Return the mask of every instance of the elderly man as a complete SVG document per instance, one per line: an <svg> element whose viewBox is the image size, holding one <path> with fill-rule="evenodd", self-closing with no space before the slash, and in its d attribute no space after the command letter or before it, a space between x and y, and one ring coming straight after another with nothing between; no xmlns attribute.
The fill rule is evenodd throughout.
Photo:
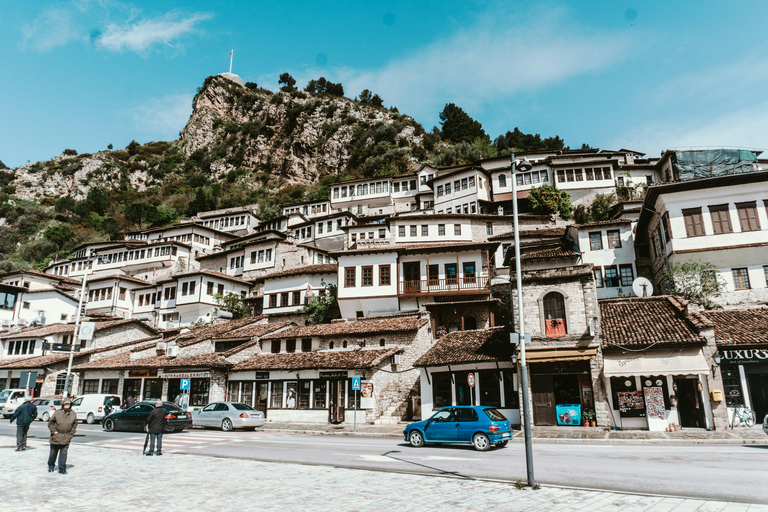
<svg viewBox="0 0 768 512"><path fill-rule="evenodd" d="M155 440L157 440L157 450L156 455L162 455L162 437L167 421L166 417L167 412L163 406L163 402L158 400L155 404L155 408L149 415L147 421L148 428L147 431L150 438L150 445L149 450L144 454L152 457L155 445Z"/></svg>
<svg viewBox="0 0 768 512"><path fill-rule="evenodd" d="M53 473L56 461L58 455L58 461L59 473L67 475L66 464L69 445L76 431L78 423L76 413L71 408L72 402L70 398L65 398L62 404L62 408L56 411L51 416L48 422L48 426L51 433L50 440L50 452L48 462L48 471Z"/></svg>
<svg viewBox="0 0 768 512"><path fill-rule="evenodd" d="M25 402L25 403L18 407L10 418L10 422L13 423L16 419L17 429L16 437L17 439L17 444L16 451L21 451L26 450L27 444L27 435L29 430L30 424L34 421L37 416L37 408L32 402L32 398L28 397Z"/></svg>

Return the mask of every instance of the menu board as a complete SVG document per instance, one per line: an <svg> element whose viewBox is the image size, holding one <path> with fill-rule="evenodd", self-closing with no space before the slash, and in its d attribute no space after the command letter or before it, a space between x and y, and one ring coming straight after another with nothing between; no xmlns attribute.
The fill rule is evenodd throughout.
<svg viewBox="0 0 768 512"><path fill-rule="evenodd" d="M617 392L617 396L619 404L619 408L620 412L626 412L636 410L641 410L645 408L642 391L624 391L622 392Z"/></svg>
<svg viewBox="0 0 768 512"><path fill-rule="evenodd" d="M647 417L652 418L665 419L665 407L663 389L662 387L648 387L644 388L644 394Z"/></svg>

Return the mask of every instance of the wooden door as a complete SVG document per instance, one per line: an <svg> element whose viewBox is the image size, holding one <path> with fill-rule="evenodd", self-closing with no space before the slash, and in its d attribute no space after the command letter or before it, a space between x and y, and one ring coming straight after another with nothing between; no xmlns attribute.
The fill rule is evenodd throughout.
<svg viewBox="0 0 768 512"><path fill-rule="evenodd" d="M556 418L555 401L553 379L551 375L532 375L531 380L534 424L543 426L552 425L556 425Z"/></svg>
<svg viewBox="0 0 768 512"><path fill-rule="evenodd" d="M420 262L407 262L403 264L404 286L404 292L416 292L420 291Z"/></svg>
<svg viewBox="0 0 768 512"><path fill-rule="evenodd" d="M263 412L266 418L267 414L268 404L268 382L256 382L256 409Z"/></svg>
<svg viewBox="0 0 768 512"><path fill-rule="evenodd" d="M344 403L345 385L345 380L329 380L329 423L343 423L345 420L345 405Z"/></svg>

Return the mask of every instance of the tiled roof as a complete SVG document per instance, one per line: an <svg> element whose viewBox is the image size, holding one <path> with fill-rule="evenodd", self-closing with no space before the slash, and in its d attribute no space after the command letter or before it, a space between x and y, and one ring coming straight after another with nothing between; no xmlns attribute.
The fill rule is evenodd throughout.
<svg viewBox="0 0 768 512"><path fill-rule="evenodd" d="M210 353L194 356L182 358L169 358L165 355L131 360L130 353L123 353L112 357L98 360L78 365L73 368L79 371L85 370L108 369L175 368L188 367L217 368L226 368L232 365L216 353Z"/></svg>
<svg viewBox="0 0 768 512"><path fill-rule="evenodd" d="M268 279L272 279L300 275L307 275L331 273L336 273L338 266L335 262L331 264L321 264L304 266L299 268L291 269L275 272L257 277L252 281L260 281Z"/></svg>
<svg viewBox="0 0 768 512"><path fill-rule="evenodd" d="M656 296L658 297L607 299L598 301L601 313L602 339L604 345L608 345L634 347L668 345L700 345L706 343L706 339L700 334L701 330L710 328L714 325L699 313L686 315L687 302L674 296Z"/></svg>
<svg viewBox="0 0 768 512"><path fill-rule="evenodd" d="M61 282L65 282L79 285L81 281L73 278L51 274L39 270L31 269L23 269L11 272L0 275L0 279L10 275L21 274L27 274L34 275L47 278L53 280L57 280Z"/></svg>
<svg viewBox="0 0 768 512"><path fill-rule="evenodd" d="M451 332L441 338L424 354L415 362L413 366L437 366L449 364L458 364L489 361L511 361L514 346L510 343L509 335L503 326L497 328Z"/></svg>
<svg viewBox="0 0 768 512"><path fill-rule="evenodd" d="M753 308L741 310L728 310L706 311L702 314L714 324L715 338L718 346L739 345L768 345L768 308Z"/></svg>
<svg viewBox="0 0 768 512"><path fill-rule="evenodd" d="M174 338L170 338L168 341L175 340L178 346L183 347L187 346L216 337L224 336L228 333L256 323L261 320L263 316L257 317L248 317L232 320L219 324L208 326L199 327L185 333L181 334Z"/></svg>
<svg viewBox="0 0 768 512"><path fill-rule="evenodd" d="M581 254L573 250L566 250L561 247L558 247L553 249L548 249L523 253L521 257L523 261L532 261L550 259L559 259L579 257ZM510 261L514 261L514 256L510 255Z"/></svg>
<svg viewBox="0 0 768 512"><path fill-rule="evenodd" d="M352 322L310 325L293 327L277 333L266 335L262 339L277 339L286 338L340 336L347 335L360 335L393 332L410 332L415 331L425 324L428 320L412 317L404 318L391 318L376 320L360 320Z"/></svg>
<svg viewBox="0 0 768 512"><path fill-rule="evenodd" d="M240 328L225 332L212 338L213 341L236 338L253 337L260 337L277 330L292 325L291 322L278 322L274 323L252 323Z"/></svg>
<svg viewBox="0 0 768 512"><path fill-rule="evenodd" d="M574 226L579 229L594 227L602 226L615 225L631 225L632 221L628 219L617 218L619 219L611 219L607 220L590 222L582 224L575 224Z"/></svg>
<svg viewBox="0 0 768 512"><path fill-rule="evenodd" d="M17 339L34 337L39 338L53 334L68 333L74 333L75 324L71 323L66 324L53 324L46 326L29 330L20 331L3 337L3 339ZM123 319L119 320L115 320L95 322L95 332L114 327L134 322L138 323L155 333L154 329L135 319Z"/></svg>
<svg viewBox="0 0 768 512"><path fill-rule="evenodd" d="M427 307L440 306L463 305L473 305L494 304L498 304L500 303L499 299L492 298L490 299L469 300L463 301L452 301L438 302L424 303L421 305Z"/></svg>
<svg viewBox="0 0 768 512"><path fill-rule="evenodd" d="M106 275L93 278L89 279L88 282L91 283L113 279L132 282L136 284L143 285L152 285L153 283L142 279L127 275L119 274L114 274L112 275Z"/></svg>
<svg viewBox="0 0 768 512"><path fill-rule="evenodd" d="M521 229L519 234L520 238L529 238L539 236L562 236L565 232L565 227L548 227L550 228L536 229ZM514 239L514 231L510 231L498 235L490 236L488 240L499 240Z"/></svg>
<svg viewBox="0 0 768 512"><path fill-rule="evenodd" d="M241 283L245 285L250 285L250 283L243 279L225 274L217 271L209 270L200 270L174 275L171 280L177 281L181 279L193 276L199 275L215 277Z"/></svg>
<svg viewBox="0 0 768 512"><path fill-rule="evenodd" d="M382 363L386 358L400 351L399 347L386 349L335 350L308 352L272 354L265 353L240 363L233 367L231 371L248 370L291 370L314 369L366 369L375 367Z"/></svg>

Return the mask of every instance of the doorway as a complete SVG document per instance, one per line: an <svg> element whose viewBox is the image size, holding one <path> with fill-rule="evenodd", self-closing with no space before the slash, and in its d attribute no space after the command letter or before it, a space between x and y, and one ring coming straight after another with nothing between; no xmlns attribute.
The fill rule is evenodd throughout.
<svg viewBox="0 0 768 512"><path fill-rule="evenodd" d="M470 316L468 317L464 317L464 330L473 330L477 329L477 321L474 317Z"/></svg>
<svg viewBox="0 0 768 512"><path fill-rule="evenodd" d="M345 420L345 406L344 402L345 388L345 380L329 380L329 422L334 424L343 423Z"/></svg>
<svg viewBox="0 0 768 512"><path fill-rule="evenodd" d="M549 426L556 425L555 392L554 391L554 380L552 375L532 375L531 380L534 423L534 425Z"/></svg>
<svg viewBox="0 0 768 512"><path fill-rule="evenodd" d="M134 398L136 402L140 401L141 397L141 379L124 379L123 392L123 404L129 396Z"/></svg>
<svg viewBox="0 0 768 512"><path fill-rule="evenodd" d="M474 403L473 398L474 388L470 388L468 381L469 372L457 372L454 374L455 384L456 405L473 405Z"/></svg>
<svg viewBox="0 0 768 512"><path fill-rule="evenodd" d="M256 382L256 399L255 408L258 410L263 412L266 418L267 414L268 404L268 382Z"/></svg>
<svg viewBox="0 0 768 512"><path fill-rule="evenodd" d="M759 423L768 413L768 374L764 373L748 373L747 376L752 408L754 409L757 420Z"/></svg>
<svg viewBox="0 0 768 512"><path fill-rule="evenodd" d="M678 403L678 413L680 417L680 425L685 428L706 428L703 403L702 404L701 394L698 388L699 383L698 379L678 378L674 378L674 384L677 389L676 391Z"/></svg>
<svg viewBox="0 0 768 512"><path fill-rule="evenodd" d="M404 292L420 292L420 262L405 262L403 264Z"/></svg>

